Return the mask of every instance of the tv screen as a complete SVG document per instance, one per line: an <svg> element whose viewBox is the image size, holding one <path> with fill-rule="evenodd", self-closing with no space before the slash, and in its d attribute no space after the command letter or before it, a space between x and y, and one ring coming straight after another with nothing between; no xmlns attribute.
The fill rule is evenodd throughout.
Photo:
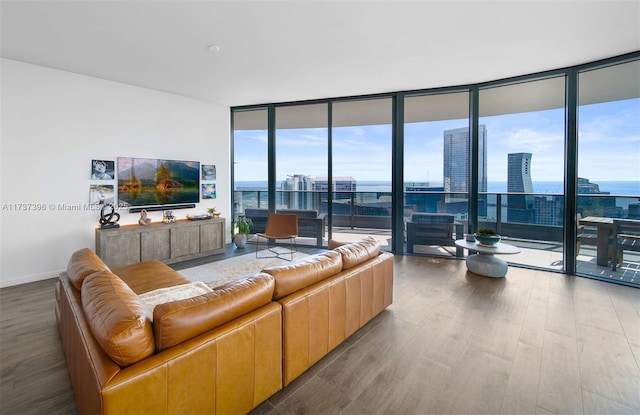
<svg viewBox="0 0 640 415"><path fill-rule="evenodd" d="M142 158L120 157L117 160L118 200L119 206L128 207L146 207L182 204L190 204L199 202L200 172L200 163L195 161L184 161Z"/></svg>

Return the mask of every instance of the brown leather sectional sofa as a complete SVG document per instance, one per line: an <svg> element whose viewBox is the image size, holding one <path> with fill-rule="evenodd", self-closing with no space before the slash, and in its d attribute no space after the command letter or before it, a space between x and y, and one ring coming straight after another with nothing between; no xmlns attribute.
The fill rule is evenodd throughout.
<svg viewBox="0 0 640 415"><path fill-rule="evenodd" d="M252 277L232 282L216 288L210 293L157 305L152 313L137 295L158 289L185 284L189 282L177 272L156 260L110 269L88 248L74 253L56 285L56 316L79 412L83 414L184 414L247 413L288 384L393 302L393 255L381 251L378 243L370 238L359 242L340 246L332 241L328 251L307 257L298 263L268 268Z"/></svg>

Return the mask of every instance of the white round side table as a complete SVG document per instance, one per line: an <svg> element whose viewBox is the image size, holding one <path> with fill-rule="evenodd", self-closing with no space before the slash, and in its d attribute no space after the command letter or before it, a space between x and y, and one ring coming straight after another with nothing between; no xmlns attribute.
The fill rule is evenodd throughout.
<svg viewBox="0 0 640 415"><path fill-rule="evenodd" d="M465 262L468 270L476 274L496 278L501 278L506 276L508 269L508 263L495 255L501 255L516 254L521 252L518 247L501 242L492 246L483 245L476 242L472 242L463 239L455 241L455 246L470 250ZM478 254L471 254L475 252Z"/></svg>

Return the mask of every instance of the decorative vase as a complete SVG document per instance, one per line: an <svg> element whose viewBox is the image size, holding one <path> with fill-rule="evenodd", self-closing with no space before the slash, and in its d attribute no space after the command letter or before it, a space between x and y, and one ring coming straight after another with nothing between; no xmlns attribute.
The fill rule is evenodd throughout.
<svg viewBox="0 0 640 415"><path fill-rule="evenodd" d="M235 235L233 241L237 248L243 248L246 246L247 236L248 235L238 233L238 234Z"/></svg>

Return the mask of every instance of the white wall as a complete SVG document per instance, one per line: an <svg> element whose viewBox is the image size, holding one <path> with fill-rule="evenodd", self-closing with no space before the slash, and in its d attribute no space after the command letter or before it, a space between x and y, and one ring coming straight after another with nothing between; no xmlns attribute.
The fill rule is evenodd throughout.
<svg viewBox="0 0 640 415"><path fill-rule="evenodd" d="M1 101L0 186L0 286L10 286L54 277L65 268L71 252L84 247L94 248L94 231L99 221L99 210L84 209L89 202L90 179L91 159L117 160L117 156L124 156L192 160L217 166L217 199L201 201L194 209L174 211L178 219L189 213L204 213L207 208L215 206L228 221L230 208L229 152L229 108L179 96L10 60L2 59L0 90ZM122 210L120 224L137 223L139 215ZM162 212L149 212L153 220L161 220ZM64 210L63 206L82 206L79 211Z"/></svg>

